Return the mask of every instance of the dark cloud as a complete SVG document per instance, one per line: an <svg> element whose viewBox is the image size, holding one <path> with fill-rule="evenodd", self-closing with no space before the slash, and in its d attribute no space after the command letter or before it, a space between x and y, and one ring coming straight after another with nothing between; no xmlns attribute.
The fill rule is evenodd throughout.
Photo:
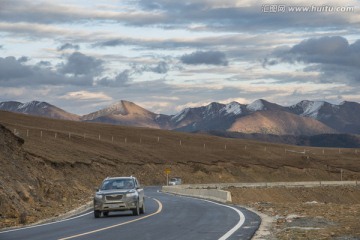
<svg viewBox="0 0 360 240"><path fill-rule="evenodd" d="M10 56L5 58L0 58L0 81L10 81L11 79L15 79L24 78L28 76L33 74L32 70L27 66L24 65L14 57Z"/></svg>
<svg viewBox="0 0 360 240"><path fill-rule="evenodd" d="M79 52L74 52L67 58L67 62L61 66L61 72L67 74L74 74L75 76L80 75L92 75L96 76L102 73L103 69L103 61L90 56L85 55Z"/></svg>
<svg viewBox="0 0 360 240"><path fill-rule="evenodd" d="M111 39L113 40L108 40L96 43L91 46L96 47L112 47L124 45L127 45L132 44L130 42L122 39Z"/></svg>
<svg viewBox="0 0 360 240"><path fill-rule="evenodd" d="M80 46L79 45L75 45L70 43L66 43L62 45L57 48L58 51L62 51L68 49L79 50L80 48Z"/></svg>
<svg viewBox="0 0 360 240"><path fill-rule="evenodd" d="M114 78L113 79L111 78L106 77L101 79L98 82L97 80L97 85L108 87L114 87L127 86L130 82L130 70L125 70L120 73Z"/></svg>
<svg viewBox="0 0 360 240"><path fill-rule="evenodd" d="M121 12L115 11L111 11L112 14L108 14L108 12L103 10L86 8L75 4L64 4L43 2L39 3L28 0L2 0L0 3L0 21L13 22L27 22L51 24L54 23L67 23L82 22L92 20L108 21L107 20L117 21L134 25L155 24L162 21L162 15L158 13L134 11L129 12L127 11Z"/></svg>
<svg viewBox="0 0 360 240"><path fill-rule="evenodd" d="M52 65L51 62L47 61L41 61L37 63L38 66L43 67L50 67Z"/></svg>
<svg viewBox="0 0 360 240"><path fill-rule="evenodd" d="M31 59L25 56L23 56L21 57L17 60L21 63L24 63L29 61Z"/></svg>
<svg viewBox="0 0 360 240"><path fill-rule="evenodd" d="M242 31L251 32L254 28L258 33L259 31L293 29L324 28L339 29L342 27L348 27L351 16L356 15L352 12L348 12L341 14L332 14L328 12L311 12L301 11L294 13L287 8L291 4L275 3L266 3L259 1L254 1L250 4L240 6L236 1L210 1L206 0L192 1L178 1L158 0L149 2L148 0L139 0L139 6L146 11L151 12L163 12L164 18L156 24L168 28L179 28L193 24L201 24L193 29L196 31L200 30L233 31ZM286 7L285 12L268 13L263 10L271 5L282 5Z"/></svg>
<svg viewBox="0 0 360 240"><path fill-rule="evenodd" d="M70 9L68 5L43 2L39 4L29 0L2 0L0 3L0 21L9 22L54 23L72 23L88 21L112 21L134 26L151 26L160 27L168 29L180 28L181 29L185 28L196 31L230 31L245 32L276 30L307 29L311 28L316 29L341 29L348 28L350 23L358 27L360 22L354 22L353 18L357 13L356 5L354 12L335 13L329 12L291 12L286 8L286 12L271 13L263 12L267 5L260 1L254 1L250 4L243 4L242 6L235 1L211 1L207 0L187 1L177 1L161 0L151 1L147 0L129 1L128 7L132 10L128 12L120 12L112 11L110 15L105 11L97 9L82 8L73 4ZM279 2L272 5L283 4ZM193 27L194 24L200 27ZM286 7L291 6L287 3Z"/></svg>
<svg viewBox="0 0 360 240"><path fill-rule="evenodd" d="M270 65L274 65L282 63L287 63L291 64L302 63L307 65L303 70L307 72L321 72L322 76L321 80L324 82L342 81L350 80L352 82L356 82L360 83L360 39L351 44L350 45L347 39L340 36L333 36L331 37L312 38L303 41L290 48L277 49L272 55L264 60L264 66Z"/></svg>
<svg viewBox="0 0 360 240"><path fill-rule="evenodd" d="M34 65L26 64L25 66L23 59L17 59L12 56L4 58L0 58L0 86L8 86L12 87L16 86L47 85L73 85L88 86L93 84L93 76L89 75L73 76L69 76L58 69L52 70L48 68L44 68L43 66L49 66L49 62L40 62Z"/></svg>
<svg viewBox="0 0 360 240"><path fill-rule="evenodd" d="M228 61L225 54L223 52L215 51L197 51L190 54L186 54L181 57L180 59L184 64L195 65L199 65L203 64L208 65L219 65L226 66L228 65Z"/></svg>

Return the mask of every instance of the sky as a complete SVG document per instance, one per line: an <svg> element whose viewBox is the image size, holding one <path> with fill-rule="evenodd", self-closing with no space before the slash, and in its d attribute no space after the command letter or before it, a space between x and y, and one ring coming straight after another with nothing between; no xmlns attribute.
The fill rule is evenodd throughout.
<svg viewBox="0 0 360 240"><path fill-rule="evenodd" d="M303 1L297 0L194 0L190 1L156 0L102 0L92 1L48 0L0 0L0 101L15 101L26 102L34 100L45 101L69 112L81 115L96 111L121 100L131 101L155 113L174 114L187 107L203 106L213 102L229 103L233 101L246 104L261 98L284 106L292 105L302 100L318 100L338 104L344 101L360 102L360 1L352 0L337 1L331 0Z"/></svg>

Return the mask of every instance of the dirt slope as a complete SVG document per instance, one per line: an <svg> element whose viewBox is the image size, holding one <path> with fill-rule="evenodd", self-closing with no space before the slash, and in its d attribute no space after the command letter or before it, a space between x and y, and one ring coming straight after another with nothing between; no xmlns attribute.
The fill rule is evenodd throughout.
<svg viewBox="0 0 360 240"><path fill-rule="evenodd" d="M0 175L2 189L0 227L15 225L21 222L20 214L25 213L27 222L32 222L38 219L55 215L75 207L90 200L94 189L107 176L136 175L144 185L155 184L160 185L165 183L164 169L170 167L172 171L171 176L181 176L185 183L238 182L273 181L336 180L340 180L340 170L343 169L343 180L360 179L359 153L354 149L330 149L306 148L306 154L302 154L305 148L251 141L182 133L153 129L117 126L93 123L87 123L49 119L6 112L0 112L0 123L7 127L1 134ZM13 135L19 135L23 140Z"/></svg>

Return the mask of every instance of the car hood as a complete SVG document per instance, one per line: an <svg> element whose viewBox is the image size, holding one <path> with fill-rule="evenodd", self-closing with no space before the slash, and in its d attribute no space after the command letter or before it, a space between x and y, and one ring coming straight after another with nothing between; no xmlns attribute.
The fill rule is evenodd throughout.
<svg viewBox="0 0 360 240"><path fill-rule="evenodd" d="M133 191L132 189L122 190L117 189L115 190L100 190L97 192L95 193L98 194L102 194L106 195L111 194L125 194L130 192L134 192Z"/></svg>

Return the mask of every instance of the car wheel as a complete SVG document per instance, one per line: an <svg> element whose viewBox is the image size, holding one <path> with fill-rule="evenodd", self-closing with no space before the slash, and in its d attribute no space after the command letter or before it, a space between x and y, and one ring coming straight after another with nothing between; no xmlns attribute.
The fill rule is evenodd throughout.
<svg viewBox="0 0 360 240"><path fill-rule="evenodd" d="M132 210L134 216L138 216L140 214L139 201L137 201L136 204L136 208Z"/></svg>
<svg viewBox="0 0 360 240"><path fill-rule="evenodd" d="M94 216L95 218L99 218L101 215L101 211L95 210L94 211Z"/></svg>
<svg viewBox="0 0 360 240"><path fill-rule="evenodd" d="M140 214L144 214L145 212L145 198L143 201L142 207L140 209Z"/></svg>
<svg viewBox="0 0 360 240"><path fill-rule="evenodd" d="M109 212L103 212L103 216L107 217L109 214Z"/></svg>

